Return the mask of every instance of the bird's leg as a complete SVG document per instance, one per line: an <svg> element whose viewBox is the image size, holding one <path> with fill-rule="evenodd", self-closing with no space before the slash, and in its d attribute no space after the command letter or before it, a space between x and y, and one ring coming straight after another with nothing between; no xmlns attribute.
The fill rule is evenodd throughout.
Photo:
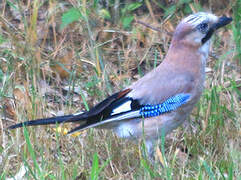
<svg viewBox="0 0 241 180"><path fill-rule="evenodd" d="M155 160L154 151L154 143L150 140L149 140L145 142L146 149L147 151L147 155L149 159L151 159Z"/></svg>
<svg viewBox="0 0 241 180"><path fill-rule="evenodd" d="M144 159L149 159L147 160L151 161L152 164L154 164L155 160L154 148L153 144L154 145L153 141L149 140L144 140L141 144L141 154Z"/></svg>

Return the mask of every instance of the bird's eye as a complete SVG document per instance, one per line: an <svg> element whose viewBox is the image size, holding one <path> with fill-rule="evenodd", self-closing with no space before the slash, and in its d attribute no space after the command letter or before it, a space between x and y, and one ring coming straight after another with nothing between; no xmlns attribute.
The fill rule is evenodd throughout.
<svg viewBox="0 0 241 180"><path fill-rule="evenodd" d="M207 33L208 29L208 23L202 23L198 25L197 28L200 32L204 34Z"/></svg>

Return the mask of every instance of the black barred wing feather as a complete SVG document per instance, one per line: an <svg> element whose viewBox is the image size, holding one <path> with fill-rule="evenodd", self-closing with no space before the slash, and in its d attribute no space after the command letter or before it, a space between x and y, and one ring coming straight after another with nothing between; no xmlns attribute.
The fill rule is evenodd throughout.
<svg viewBox="0 0 241 180"><path fill-rule="evenodd" d="M187 103L190 98L190 94L186 94L182 93L169 98L161 104L153 105L147 104L149 105L140 105L137 100L133 100L132 98L126 97L117 101L116 101L104 110L102 114L102 118L91 122L89 118L89 121L85 123L87 124L83 124L70 131L69 133L72 133L76 131L85 129L100 126L109 123L130 119L143 117L144 118L158 116L164 113L167 113L172 111L175 110L182 105ZM109 113L105 114L105 111Z"/></svg>

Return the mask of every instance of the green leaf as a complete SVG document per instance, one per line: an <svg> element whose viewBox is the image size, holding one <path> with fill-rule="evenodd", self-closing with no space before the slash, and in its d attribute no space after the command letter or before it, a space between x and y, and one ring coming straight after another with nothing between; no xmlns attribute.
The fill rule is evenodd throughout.
<svg viewBox="0 0 241 180"><path fill-rule="evenodd" d="M99 1L100 0L94 0L92 8L93 7L95 10L97 8Z"/></svg>
<svg viewBox="0 0 241 180"><path fill-rule="evenodd" d="M112 158L107 159L101 167L99 167L99 158L97 153L95 151L94 157L93 155L93 160L92 165L90 177L91 180L98 180L99 175L102 170L107 166L111 159Z"/></svg>
<svg viewBox="0 0 241 180"><path fill-rule="evenodd" d="M1 68L0 70L0 81L1 83L4 77L4 74ZM1 149L0 151L1 153Z"/></svg>
<svg viewBox="0 0 241 180"><path fill-rule="evenodd" d="M176 7L177 6L173 5L172 6L166 9L164 16L166 17L170 15L175 13L176 9Z"/></svg>
<svg viewBox="0 0 241 180"><path fill-rule="evenodd" d="M192 13L192 9L188 6L187 7L185 4L184 9L185 14L191 14Z"/></svg>
<svg viewBox="0 0 241 180"><path fill-rule="evenodd" d="M2 35L0 33L0 44L1 44L6 41Z"/></svg>
<svg viewBox="0 0 241 180"><path fill-rule="evenodd" d="M204 162L202 162L205 169L209 176L212 180L216 180L215 176L211 168L205 160L202 161Z"/></svg>
<svg viewBox="0 0 241 180"><path fill-rule="evenodd" d="M43 179L41 178L42 176L41 169L37 161L37 157L35 153L35 151L31 143L29 133L24 125L23 129L24 127L23 131L24 129L24 135L26 142L28 150L32 159L34 164L34 168L37 170L37 174L40 179ZM36 174L35 174L32 172L31 174L33 175L34 179L37 179Z"/></svg>
<svg viewBox="0 0 241 180"><path fill-rule="evenodd" d="M157 176L149 165L145 159L141 159L141 164L145 170L149 173L152 179L156 177Z"/></svg>
<svg viewBox="0 0 241 180"><path fill-rule="evenodd" d="M81 12L80 13L79 9L75 8L72 8L70 9L62 15L62 22L61 27L60 25L61 30L65 28L65 27L71 23L72 23L79 20L81 18L83 18L83 16Z"/></svg>
<svg viewBox="0 0 241 180"><path fill-rule="evenodd" d="M91 172L91 180L95 180L98 179L99 167L99 162L97 153L95 153L93 157L93 160Z"/></svg>
<svg viewBox="0 0 241 180"><path fill-rule="evenodd" d="M128 10L126 11L133 11L140 7L142 4L141 2L135 2L133 3L132 3L128 5L127 5L126 9Z"/></svg>
<svg viewBox="0 0 241 180"><path fill-rule="evenodd" d="M187 4L191 2L191 0L181 0L177 3L179 3L179 5L185 4L186 3Z"/></svg>
<svg viewBox="0 0 241 180"><path fill-rule="evenodd" d="M130 25L134 18L134 16L127 16L129 17L125 17L122 19L122 23L125 30L126 29L130 27Z"/></svg>
<svg viewBox="0 0 241 180"><path fill-rule="evenodd" d="M102 9L99 11L99 15L103 18L107 19L111 19L111 16L108 10L106 9Z"/></svg>
<svg viewBox="0 0 241 180"><path fill-rule="evenodd" d="M16 10L18 10L17 6L10 1L7 0L7 2L6 0L7 4Z"/></svg>

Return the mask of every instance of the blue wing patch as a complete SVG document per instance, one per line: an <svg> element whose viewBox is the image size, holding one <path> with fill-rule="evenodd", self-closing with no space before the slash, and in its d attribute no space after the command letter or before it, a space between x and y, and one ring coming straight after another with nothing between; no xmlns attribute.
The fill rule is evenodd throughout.
<svg viewBox="0 0 241 180"><path fill-rule="evenodd" d="M182 93L181 94L177 94L176 96L171 97L161 104L153 105L146 105L141 108L140 111L141 116L145 118L150 117L159 116L161 114L169 112L175 110L179 107L187 102L190 98L190 94L186 94Z"/></svg>

